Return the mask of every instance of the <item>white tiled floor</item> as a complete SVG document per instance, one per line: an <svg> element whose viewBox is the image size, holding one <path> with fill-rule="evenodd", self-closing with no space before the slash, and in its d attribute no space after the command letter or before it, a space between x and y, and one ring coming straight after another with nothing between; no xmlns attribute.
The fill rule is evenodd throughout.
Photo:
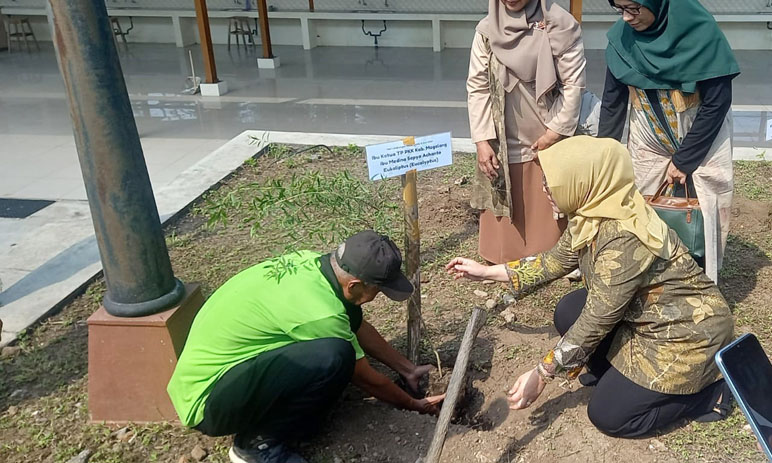
<svg viewBox="0 0 772 463"><path fill-rule="evenodd" d="M16 283L29 273L28 271L12 269L13 268L2 268L0 271L0 292Z"/></svg>
<svg viewBox="0 0 772 463"><path fill-rule="evenodd" d="M58 178L47 176L43 179L34 179L29 183L20 189L6 196L12 198L62 200L66 199L73 200L80 200L85 199L85 192L82 198L75 192L80 190L76 189L75 184L81 179L62 178ZM0 178L0 182L4 180Z"/></svg>
<svg viewBox="0 0 772 463"><path fill-rule="evenodd" d="M3 138L3 154L0 158L3 167L0 171L0 196L8 198L28 199L73 200L85 200L86 196L74 141L72 136L40 136L10 135ZM146 162L153 186L156 190L173 180L178 174L188 168L226 142L226 140L216 139L210 140L174 138L146 138L141 141Z"/></svg>
<svg viewBox="0 0 772 463"><path fill-rule="evenodd" d="M46 262L53 256L75 243L93 234L93 228L80 226L85 223L90 225L90 216L88 204L84 201L58 201L53 204L24 219L0 219L0 238L4 246L0 247L1 267L30 272Z"/></svg>
<svg viewBox="0 0 772 463"><path fill-rule="evenodd" d="M6 167L2 167L0 177L0 197L12 197L18 191L36 180L34 177L24 177L14 176L5 173L7 172ZM1 162L5 163L6 161Z"/></svg>

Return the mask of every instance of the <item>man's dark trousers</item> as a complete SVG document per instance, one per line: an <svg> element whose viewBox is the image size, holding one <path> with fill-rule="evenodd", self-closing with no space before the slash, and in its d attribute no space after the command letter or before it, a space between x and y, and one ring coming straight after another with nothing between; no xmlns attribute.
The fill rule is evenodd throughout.
<svg viewBox="0 0 772 463"><path fill-rule="evenodd" d="M212 436L236 434L241 438L251 439L259 435L263 438L288 439L302 437L314 431L323 417L350 381L353 373L355 360L354 350L350 342L336 338L324 338L316 340L296 343L263 353L231 368L215 385L205 405L204 420L195 428L206 434Z"/></svg>

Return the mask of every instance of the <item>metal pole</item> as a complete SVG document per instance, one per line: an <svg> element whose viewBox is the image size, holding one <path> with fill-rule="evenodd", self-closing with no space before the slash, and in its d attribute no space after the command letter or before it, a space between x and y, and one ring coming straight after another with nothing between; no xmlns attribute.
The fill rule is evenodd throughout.
<svg viewBox="0 0 772 463"><path fill-rule="evenodd" d="M263 58L269 59L274 57L272 50L271 40L269 27L268 14L266 0L258 0L258 12L259 16L261 40L262 44Z"/></svg>
<svg viewBox="0 0 772 463"><path fill-rule="evenodd" d="M197 21L199 31L205 71L205 83L219 83L216 70L216 65L213 50L206 0L195 0L195 5Z"/></svg>
<svg viewBox="0 0 772 463"><path fill-rule="evenodd" d="M185 293L182 283L174 277L140 143L105 4L91 0L49 0L52 11L54 43L67 94L74 135L107 287L103 305L111 315L126 317L143 316L159 312L177 303Z"/></svg>
<svg viewBox="0 0 772 463"><path fill-rule="evenodd" d="M583 22L582 21L582 0L570 0L570 12L579 23Z"/></svg>
<svg viewBox="0 0 772 463"><path fill-rule="evenodd" d="M315 11L314 0L308 0L309 6L309 10L310 12L314 12Z"/></svg>
<svg viewBox="0 0 772 463"><path fill-rule="evenodd" d="M408 319L407 324L407 357L413 364L418 364L421 335L421 300L420 277L420 233L418 217L417 188L417 175L416 170L411 170L401 177L403 189L405 228L405 247L407 276L416 288L407 302Z"/></svg>

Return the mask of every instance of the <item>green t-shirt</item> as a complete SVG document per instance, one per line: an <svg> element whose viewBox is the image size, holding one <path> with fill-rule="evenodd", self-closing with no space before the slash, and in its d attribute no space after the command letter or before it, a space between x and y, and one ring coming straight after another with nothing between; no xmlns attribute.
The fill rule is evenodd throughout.
<svg viewBox="0 0 772 463"><path fill-rule="evenodd" d="M358 360L364 356L346 311L360 308L343 302L333 285L323 274L320 261L326 257L310 251L300 251L261 263L245 270L231 278L210 297L195 318L182 353L167 388L168 393L183 424L194 427L202 421L206 401L216 382L232 367L259 354L297 342L326 338L338 338L350 341Z"/></svg>

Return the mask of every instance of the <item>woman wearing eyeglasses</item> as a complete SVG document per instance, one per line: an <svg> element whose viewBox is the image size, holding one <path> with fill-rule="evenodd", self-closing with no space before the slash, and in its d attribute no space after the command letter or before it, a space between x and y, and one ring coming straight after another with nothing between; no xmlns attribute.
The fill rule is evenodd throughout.
<svg viewBox="0 0 772 463"><path fill-rule="evenodd" d="M488 15L478 24L472 46L467 84L471 136L477 147L478 161L472 195L472 206L483 211L480 218L479 254L491 263L501 263L532 255L550 248L557 242L565 226L565 220L555 221L550 204L542 189L542 170L533 160L536 152L575 132L580 114L582 95L585 85L585 60L580 26L570 14L550 0L489 0Z"/></svg>
<svg viewBox="0 0 772 463"><path fill-rule="evenodd" d="M628 147L632 157L637 186L644 195L653 194L665 180L676 185L676 194L683 195L683 189L687 188L698 197L704 217L706 257L700 264L711 279L716 282L727 238L733 186L731 115L732 79L739 74L739 68L728 42L711 14L696 0L608 0L622 17L607 33L609 43L606 52L607 69L598 136L621 140L627 115L628 101L631 105Z"/></svg>

